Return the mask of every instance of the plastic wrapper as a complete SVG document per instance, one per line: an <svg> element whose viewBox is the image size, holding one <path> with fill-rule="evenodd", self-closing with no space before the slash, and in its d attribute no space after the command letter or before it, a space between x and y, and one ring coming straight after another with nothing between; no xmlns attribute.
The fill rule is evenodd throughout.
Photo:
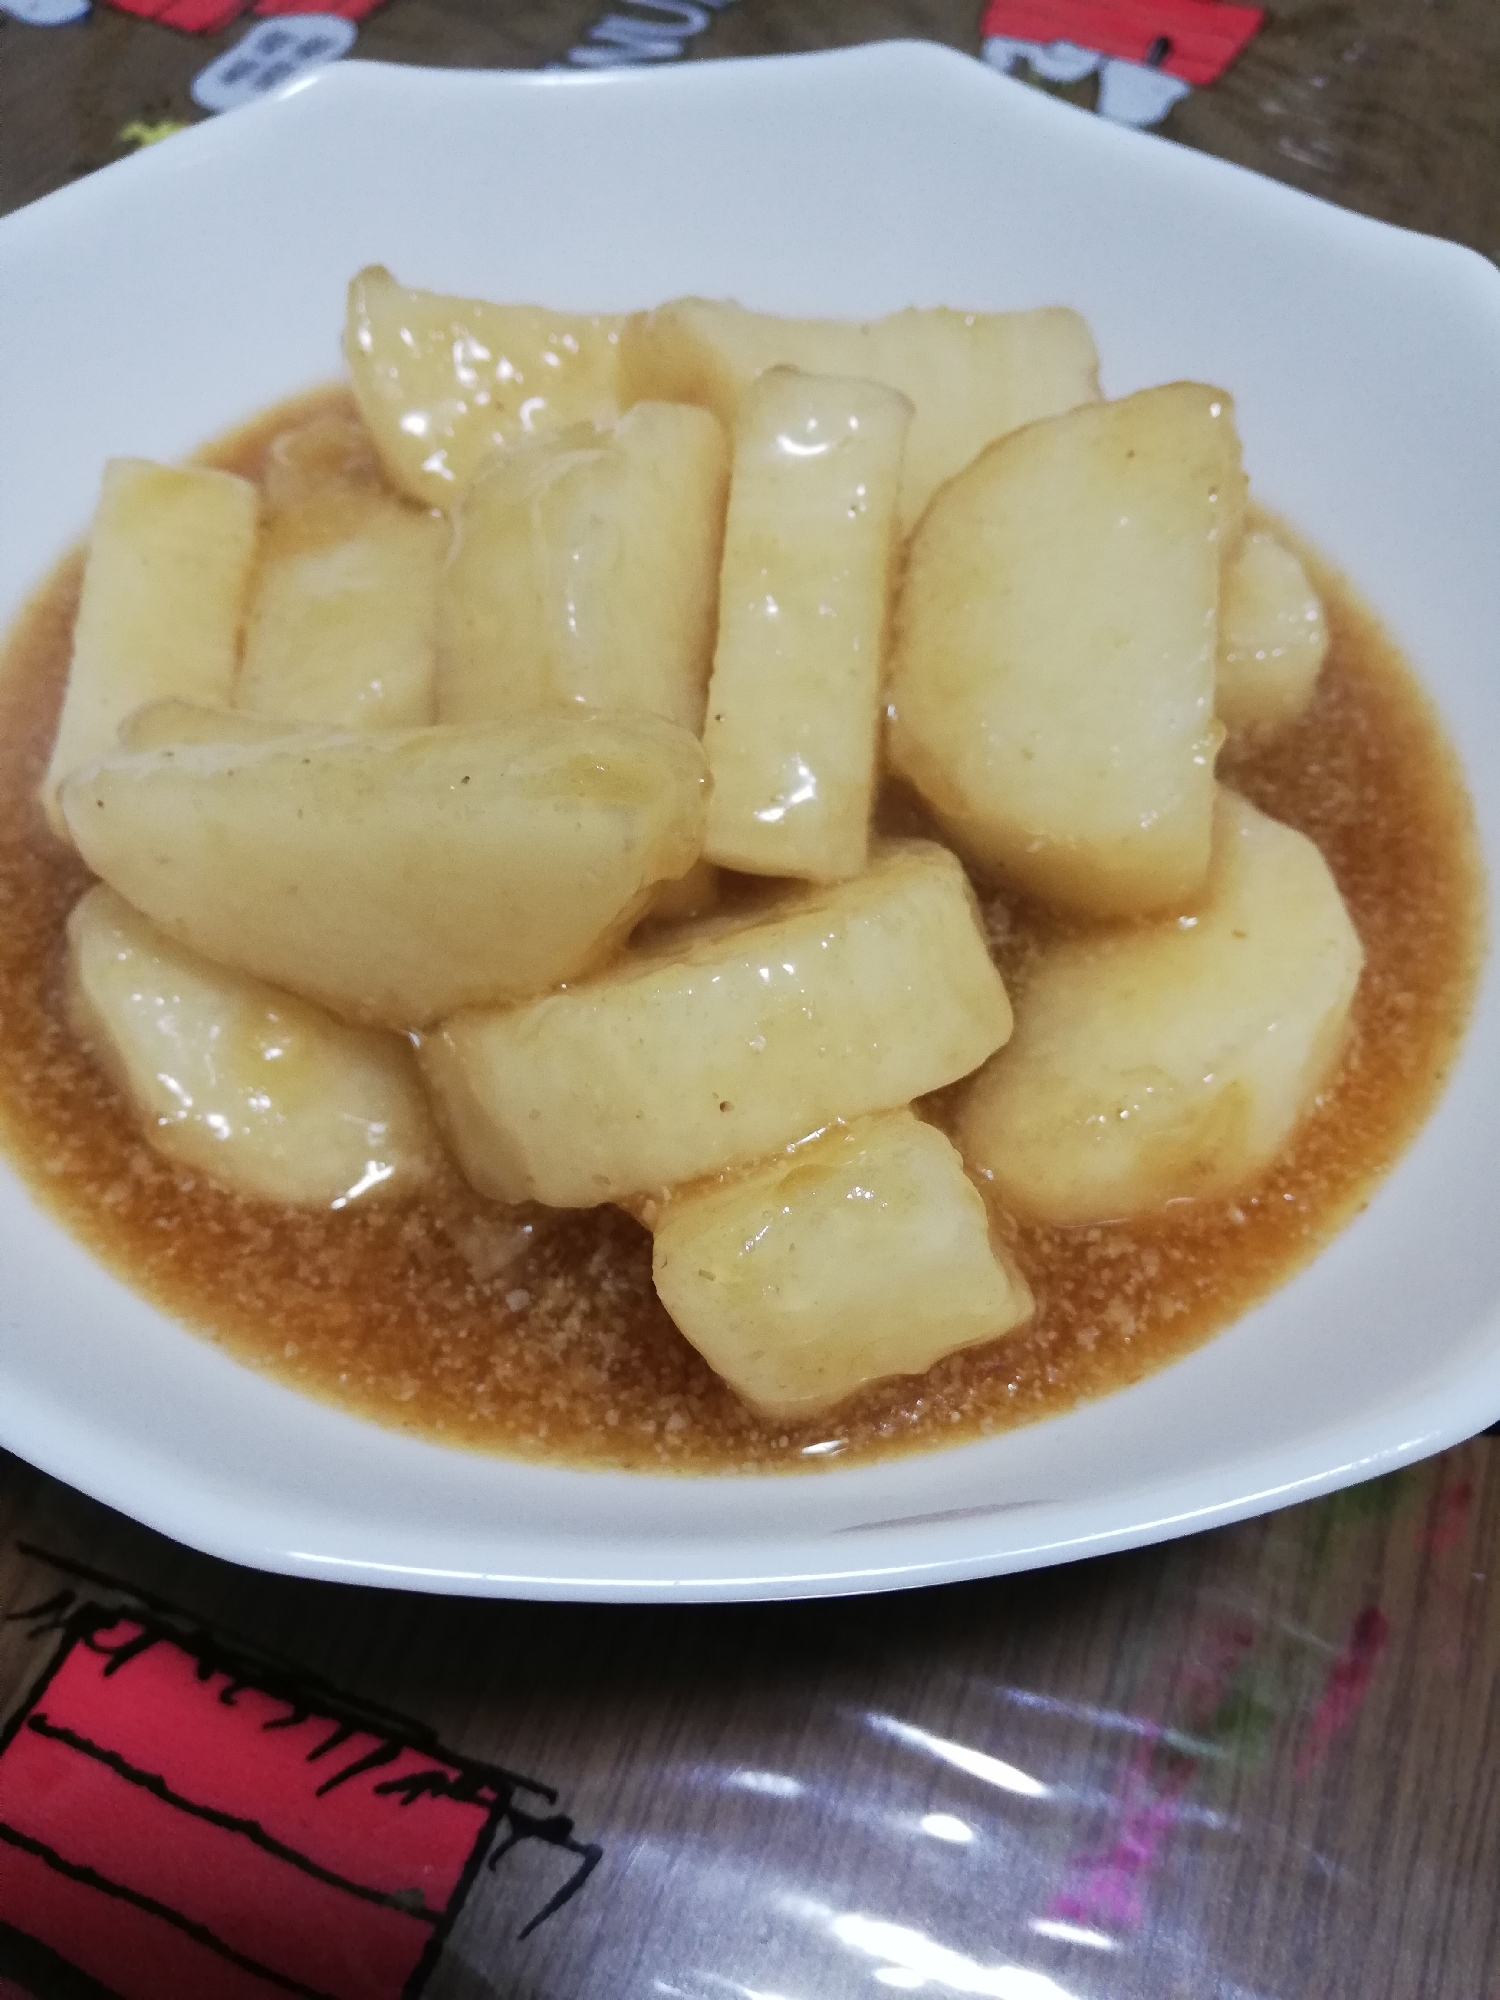
<svg viewBox="0 0 1500 2000"><path fill-rule="evenodd" d="M126 2000L313 1992L360 2000L419 1993L445 2000L837 2000L894 1991L1018 2000L1448 2000L1490 1991L1498 1962L1488 1896L1500 1825L1485 1771L1500 1631L1486 1559L1500 1503L1492 1443L1482 1440L1404 1473L1283 1514L1152 1550L992 1583L829 1603L672 1610L430 1600L255 1576L185 1553L8 1461L2 1480L12 1535L0 1571L0 1974L42 1999L111 1991Z"/></svg>

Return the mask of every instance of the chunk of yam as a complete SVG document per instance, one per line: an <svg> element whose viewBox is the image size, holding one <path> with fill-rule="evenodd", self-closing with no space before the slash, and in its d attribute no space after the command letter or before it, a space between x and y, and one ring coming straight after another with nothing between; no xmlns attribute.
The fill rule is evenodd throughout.
<svg viewBox="0 0 1500 2000"><path fill-rule="evenodd" d="M1247 534L1225 567L1219 629L1215 708L1225 727L1276 729L1297 718L1310 704L1330 641L1323 606L1297 555L1271 530L1259 529Z"/></svg>
<svg viewBox="0 0 1500 2000"><path fill-rule="evenodd" d="M829 881L858 874L866 862L875 779L882 673L896 536L896 498L911 407L903 396L878 384L774 368L756 379L739 406L719 605L719 621L704 740L713 780L706 849L712 861L749 873Z"/></svg>
<svg viewBox="0 0 1500 2000"><path fill-rule="evenodd" d="M299 726L238 709L206 707L170 698L145 704L124 719L118 733L119 748L132 752L206 744L260 744L303 732Z"/></svg>
<svg viewBox="0 0 1500 2000"><path fill-rule="evenodd" d="M686 298L629 318L622 334L620 376L623 403L652 398L701 403L732 427L740 399L753 381L771 366L788 365L804 371L879 382L907 396L915 411L904 459L899 514L903 534L917 520L936 488L963 468L983 446L1025 424L1098 398L1098 358L1087 325L1077 313L1061 307L999 314L911 308L871 322L785 318L753 312L731 303Z"/></svg>
<svg viewBox="0 0 1500 2000"><path fill-rule="evenodd" d="M718 907L722 892L723 878L719 870L708 862L700 860L679 880L664 883L658 888L643 922L653 926L680 924L705 917Z"/></svg>
<svg viewBox="0 0 1500 2000"><path fill-rule="evenodd" d="M617 412L617 355L620 320L606 315L563 314L533 305L502 305L406 288L379 265L361 271L350 284L344 346L355 395L390 481L421 504L446 509L463 493L481 461L495 446L580 421L607 423Z"/></svg>
<svg viewBox="0 0 1500 2000"><path fill-rule="evenodd" d="M75 905L67 926L66 990L70 1024L128 1099L156 1151L245 1195L289 1204L331 1206L416 1190L431 1177L443 1158L407 1042L395 1036L346 1025L293 996L215 965L167 938L102 883Z"/></svg>
<svg viewBox="0 0 1500 2000"><path fill-rule="evenodd" d="M105 466L74 630L72 660L59 724L41 798L54 830L67 837L56 793L70 773L115 749L118 726L130 712L152 699L171 696L211 705L229 702L255 549L260 503L257 489L246 480L213 469L162 466L145 460L115 459Z"/></svg>
<svg viewBox="0 0 1500 2000"><path fill-rule="evenodd" d="M828 1132L740 1175L677 1190L659 1206L654 1224L653 1274L658 1293L679 1329L742 1400L765 1417L797 1422L835 1406L865 1385L894 1376L922 1375L946 1354L1006 1334L1030 1316L1033 1302L1024 1280L992 1237L984 1201L964 1173L959 1154L942 1134L904 1108L831 1128Z"/></svg>
<svg viewBox="0 0 1500 2000"><path fill-rule="evenodd" d="M685 405L643 403L605 432L583 425L493 455L462 501L440 593L438 720L459 722L502 719L556 704L648 711L700 732L713 647L729 456L725 431L708 412Z"/></svg>
<svg viewBox="0 0 1500 2000"><path fill-rule="evenodd" d="M265 501L272 514L290 512L312 503L321 504L335 498L380 497L389 493L371 434L354 409L352 395L341 391L337 400L292 423L274 437L265 459L261 483Z"/></svg>
<svg viewBox="0 0 1500 2000"><path fill-rule="evenodd" d="M1262 815L1234 793L1221 791L1216 809L1213 864L1205 896L1189 917L1062 942L1043 952L1018 999L1015 1038L968 1089L955 1135L969 1164L990 1177L1000 1200L1017 1213L1056 1223L1085 1223L1149 1213L1174 1200L1230 1195L1276 1157L1337 1061L1363 960L1362 948L1327 865L1307 837Z"/></svg>
<svg viewBox="0 0 1500 2000"><path fill-rule="evenodd" d="M240 669L232 692L236 707L297 722L359 728L410 726L433 721L438 578L449 540L446 522L381 493L365 495L334 491L273 512L263 535Z"/></svg>
<svg viewBox="0 0 1500 2000"><path fill-rule="evenodd" d="M1216 753L1224 732L1212 713L1220 560L1240 534L1245 489L1230 399L1217 389L1181 382L1035 424L994 445L938 495L913 539L898 617L890 691L891 761L925 796L957 848L974 864L1054 903L1099 916L1133 915L1172 906L1200 890L1208 868Z"/></svg>
<svg viewBox="0 0 1500 2000"><path fill-rule="evenodd" d="M348 734L310 732L257 744L210 743L114 756L66 784L63 807L79 848L94 871L171 936L217 962L301 994L349 1020L400 1029L424 1025L460 1006L528 996L600 963L632 927L658 882L685 874L700 852L706 776L700 744L657 718L550 715L514 724Z"/></svg>
<svg viewBox="0 0 1500 2000"><path fill-rule="evenodd" d="M421 1039L419 1055L450 1143L475 1187L494 1198L576 1208L654 1191L758 1160L840 1118L896 1106L966 1075L1007 1038L1010 1008L981 933L971 891L956 860L936 844L909 841L876 850L869 873L833 888L789 890L755 910L723 915L649 941L597 977L518 1009L461 1012Z"/></svg>

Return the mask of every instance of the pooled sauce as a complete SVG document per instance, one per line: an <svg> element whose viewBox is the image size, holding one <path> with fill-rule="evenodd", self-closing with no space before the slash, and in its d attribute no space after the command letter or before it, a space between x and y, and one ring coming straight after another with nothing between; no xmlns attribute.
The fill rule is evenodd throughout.
<svg viewBox="0 0 1500 2000"><path fill-rule="evenodd" d="M1143 1377L1201 1343L1298 1270L1362 1205L1433 1107L1463 1034L1481 953L1481 877L1469 800L1430 706L1394 648L1337 577L1305 556L1329 617L1331 648L1311 712L1268 745L1229 744L1218 772L1267 813L1308 833L1328 859L1368 954L1344 1061L1276 1166L1234 1200L1177 1204L1146 1221L1079 1228L1002 1224L1037 1297L1036 1319L1018 1334L947 1358L926 1375L868 1391L817 1422L796 1425L760 1420L735 1399L680 1336L653 1295L649 1236L614 1208L567 1215L496 1210L458 1181L404 1204L369 1201L339 1213L285 1208L241 1198L160 1158L144 1141L126 1104L73 1039L63 1019L60 984L64 919L91 878L47 832L35 803L65 679L83 558L62 563L13 629L0 662L0 1135L19 1172L72 1234L155 1304L291 1386L390 1426L456 1445L569 1464L702 1471L790 1469L929 1448L1035 1420ZM327 391L271 412L203 457L256 478L273 435L321 408L351 408L343 392ZM986 906L999 963L1018 987L1047 920L994 902Z"/></svg>

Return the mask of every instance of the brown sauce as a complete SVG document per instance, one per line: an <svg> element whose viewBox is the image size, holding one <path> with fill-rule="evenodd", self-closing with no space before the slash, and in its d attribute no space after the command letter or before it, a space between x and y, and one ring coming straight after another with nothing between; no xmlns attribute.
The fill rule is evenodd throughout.
<svg viewBox="0 0 1500 2000"><path fill-rule="evenodd" d="M1219 773L1266 811L1310 834L1330 861L1368 957L1344 1064L1276 1166L1235 1201L1178 1204L1149 1221L1076 1229L1004 1225L1038 1298L1037 1318L1019 1335L946 1359L923 1378L886 1384L811 1425L766 1423L745 1410L677 1333L651 1291L649 1237L617 1210L515 1217L488 1207L456 1181L418 1202L313 1213L244 1200L159 1158L62 1021L58 984L64 919L89 877L47 833L34 802L65 680L82 558L67 558L18 621L0 660L0 1136L20 1174L75 1236L159 1307L294 1387L382 1423L457 1445L570 1464L701 1471L788 1469L949 1444L1040 1418L1138 1379L1195 1347L1293 1274L1361 1207L1430 1111L1458 1049L1481 957L1481 872L1469 802L1429 703L1378 624L1325 567L1306 557L1328 612L1333 644L1311 712L1270 746L1228 746ZM342 392L282 407L203 455L211 462L258 477L271 436ZM1019 981L1045 920L991 905L997 957Z"/></svg>

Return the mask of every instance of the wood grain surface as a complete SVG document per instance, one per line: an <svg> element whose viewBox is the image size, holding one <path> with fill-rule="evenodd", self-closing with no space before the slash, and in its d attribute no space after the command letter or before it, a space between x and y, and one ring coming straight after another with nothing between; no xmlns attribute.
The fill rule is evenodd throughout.
<svg viewBox="0 0 1500 2000"><path fill-rule="evenodd" d="M473 1603L307 1584L248 1573L179 1548L0 1455L0 1715L23 1721L50 1639L43 1607L68 1591L174 1620L201 1643L413 1719L457 1758L521 1771L551 1788L578 1844L601 1852L583 1887L523 1940L516 1934L567 1878L571 1851L528 1838L476 1873L422 1990L442 2000L837 2000L874 1990L1078 2000L1486 2000L1500 1991L1500 1765L1499 1462L1484 1438L1399 1476L1234 1529L1023 1579L838 1604L670 1611ZM1173 109L1166 135L1366 212L1500 254L1500 8L1484 0L1283 0L1230 74ZM15 208L121 155L153 124L197 118L187 86L211 55L244 31L196 39L101 8L77 26L43 31L0 17L0 209ZM360 29L361 56L452 65L531 66L562 60L609 8L595 1L391 0ZM693 40L695 60L917 35L978 51L978 0L737 0ZM15 1923L0 1921L0 1995L62 2000L116 1990L80 1975ZM0 1911L16 1852L0 1843Z"/></svg>

